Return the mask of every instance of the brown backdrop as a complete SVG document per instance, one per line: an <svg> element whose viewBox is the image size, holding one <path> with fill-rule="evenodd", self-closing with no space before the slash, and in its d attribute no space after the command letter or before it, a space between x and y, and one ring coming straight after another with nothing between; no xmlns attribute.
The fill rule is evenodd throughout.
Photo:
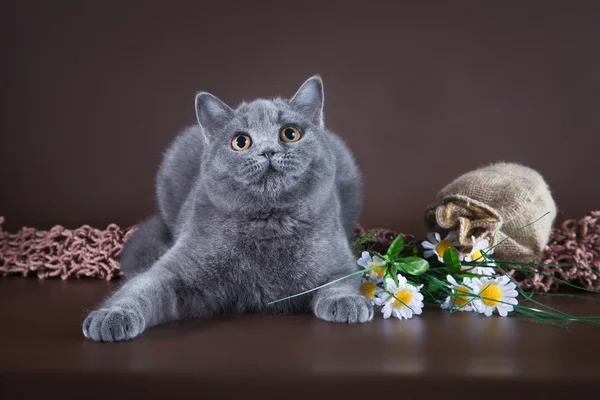
<svg viewBox="0 0 600 400"><path fill-rule="evenodd" d="M211 91L232 105L258 96L291 95L306 77L319 72L325 80L327 125L346 139L356 155L366 180L366 203L362 221L367 226L382 226L423 234L422 211L440 187L459 174L494 160L517 161L540 170L552 187L563 218L579 216L600 205L599 161L600 95L600 2L515 2L511 5L486 2L427 2L320 2L112 1L42 1L3 1L1 13L2 68L2 108L0 150L0 214L7 217L6 227L12 230L24 224L46 227L57 222L72 227L86 222L103 228L110 221L128 225L153 212L153 179L163 150L180 128L194 122L193 96L197 90Z"/></svg>

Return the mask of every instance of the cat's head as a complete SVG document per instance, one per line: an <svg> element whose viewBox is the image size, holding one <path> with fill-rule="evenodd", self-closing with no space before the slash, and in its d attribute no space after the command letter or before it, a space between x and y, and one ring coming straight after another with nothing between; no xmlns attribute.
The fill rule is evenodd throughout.
<svg viewBox="0 0 600 400"><path fill-rule="evenodd" d="M293 203L300 198L321 191L331 190L335 177L335 153L331 146L330 133L324 128L323 111L324 95L321 77L315 76L306 81L290 100L276 99L260 99L241 104L234 110L212 95L204 92L196 94L196 109L198 121L203 130L206 142L202 166L202 174L205 186L214 201L224 201L234 208L247 204L249 206L260 204L267 206L277 206Z"/></svg>

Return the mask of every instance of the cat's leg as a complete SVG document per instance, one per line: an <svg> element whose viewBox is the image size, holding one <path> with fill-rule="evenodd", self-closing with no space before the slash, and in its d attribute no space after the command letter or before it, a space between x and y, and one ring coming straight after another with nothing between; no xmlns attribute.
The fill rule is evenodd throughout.
<svg viewBox="0 0 600 400"><path fill-rule="evenodd" d="M373 318L373 306L365 297L360 294L358 279L352 277L338 283L323 288L318 290L311 303L311 308L316 316L321 319L331 322L346 323L363 323L369 321Z"/></svg>
<svg viewBox="0 0 600 400"><path fill-rule="evenodd" d="M159 324L180 319L189 315L191 309L195 308L190 302L195 301L195 297L181 272L192 269L194 257L186 253L186 247L178 242L153 265L149 270L138 275L129 280L115 293L104 302L99 309L90 313L83 323L83 333L85 337L97 341L104 341L108 342L128 340L140 335L146 328Z"/></svg>
<svg viewBox="0 0 600 400"><path fill-rule="evenodd" d="M149 269L160 257L168 251L172 244L171 236L168 228L159 216L153 216L153 217L141 223L133 234L127 241L120 256L120 268L124 272L126 277L130 278Z"/></svg>

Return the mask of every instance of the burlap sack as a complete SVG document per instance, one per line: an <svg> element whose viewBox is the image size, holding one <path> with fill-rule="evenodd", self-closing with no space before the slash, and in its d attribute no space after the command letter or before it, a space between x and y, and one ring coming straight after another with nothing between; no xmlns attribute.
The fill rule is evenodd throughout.
<svg viewBox="0 0 600 400"><path fill-rule="evenodd" d="M552 197L548 186L540 174L532 169L518 164L508 163L496 163L467 173L459 177L441 190L437 195L436 201L428 207L425 213L425 220L430 231L443 232L450 230L458 230L459 251L469 251L472 245L471 236L485 236L493 244L498 243L512 233L548 212L550 213L532 225L521 230L513 237L505 241L494 249L494 258L505 261L528 262L539 262L545 245L548 241L557 211L556 205Z"/></svg>

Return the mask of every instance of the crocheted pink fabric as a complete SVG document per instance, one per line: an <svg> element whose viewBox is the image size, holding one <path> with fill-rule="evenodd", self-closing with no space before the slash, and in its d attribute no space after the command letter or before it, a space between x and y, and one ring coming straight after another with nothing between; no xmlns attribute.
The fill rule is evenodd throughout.
<svg viewBox="0 0 600 400"><path fill-rule="evenodd" d="M568 220L563 223L560 229L553 229L549 242L544 251L543 264L571 264L571 267L524 267L528 269L538 271L548 275L532 274L525 274L521 272L512 271L508 273L525 289L544 292L553 291L564 285L547 275L555 276L560 279L588 289L600 290L600 211L591 211L587 216L578 220Z"/></svg>
<svg viewBox="0 0 600 400"><path fill-rule="evenodd" d="M20 274L26 276L35 274L41 279L55 277L66 279L74 277L88 277L108 280L121 276L118 259L124 243L135 230L135 226L123 229L114 224L109 225L105 230L96 229L86 225L74 230L67 229L61 226L55 226L49 231L42 231L31 228L24 228L16 233L3 232L2 225L5 219L0 216L0 275ZM592 211L582 219L565 221L559 229L553 229L550 240L544 251L543 264L575 264L569 268L549 267L527 267L532 270L551 275L589 289L600 290L600 211ZM522 288L545 292L555 290L562 285L550 277L538 274L526 274L512 271L510 273ZM367 244L374 250L383 253L399 233L389 230L377 229L366 231L359 227L355 232L358 238L368 233L374 239ZM412 235L402 234L405 239L407 255L415 241Z"/></svg>
<svg viewBox="0 0 600 400"><path fill-rule="evenodd" d="M114 224L109 225L105 230L96 229L86 225L73 230L65 228L59 225L55 226L48 231L43 231L26 227L15 233L7 233L1 228L5 218L0 217L0 274L6 275L13 274L20 274L24 276L35 274L41 279L56 277L64 279L75 277L90 277L109 280L115 277L121 276L118 259L125 240L132 234L134 227L123 229Z"/></svg>

